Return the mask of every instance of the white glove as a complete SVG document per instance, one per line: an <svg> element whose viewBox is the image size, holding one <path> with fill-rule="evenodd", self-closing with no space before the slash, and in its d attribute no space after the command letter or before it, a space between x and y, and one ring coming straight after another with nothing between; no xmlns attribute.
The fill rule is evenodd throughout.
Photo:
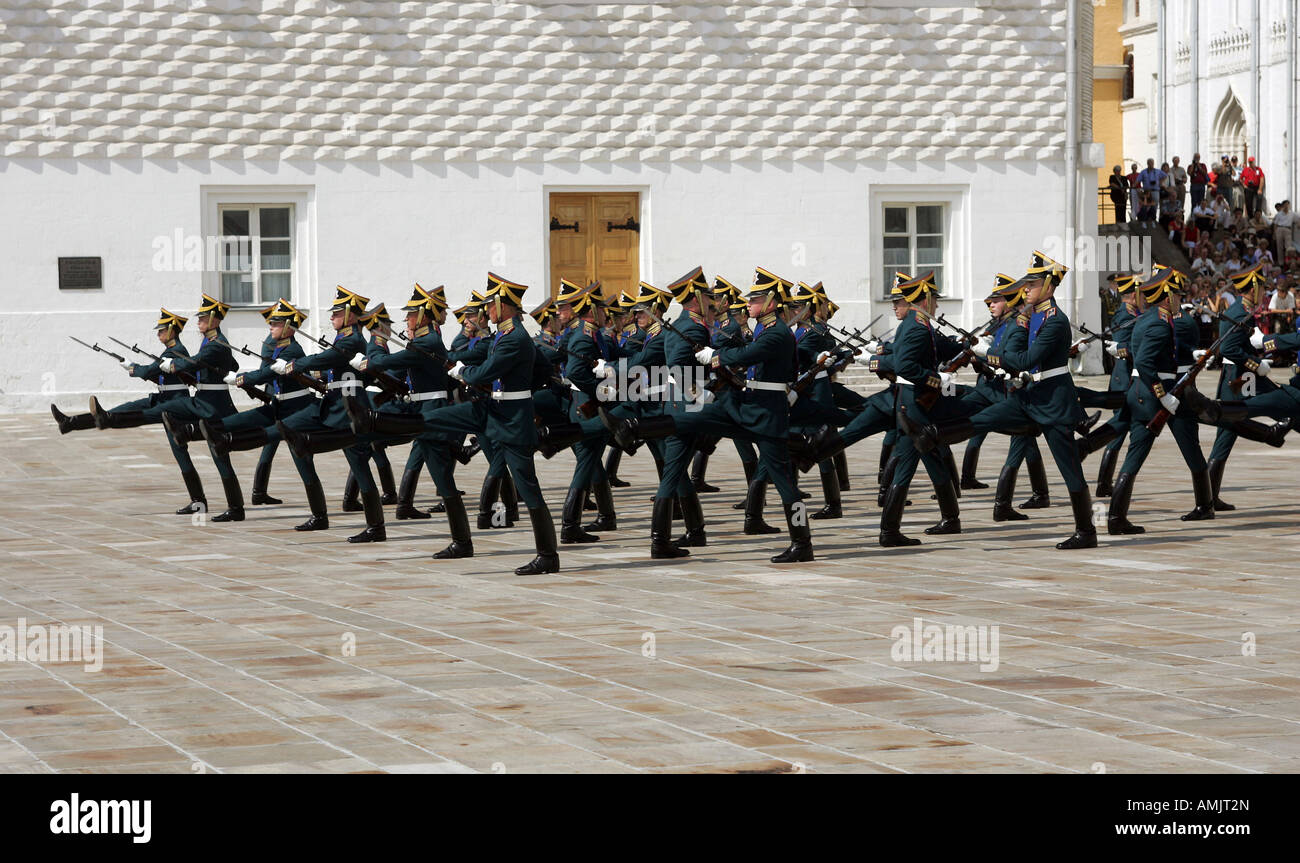
<svg viewBox="0 0 1300 863"><path fill-rule="evenodd" d="M223 382L228 385L234 384L239 374L233 371L226 374L223 378Z"/></svg>
<svg viewBox="0 0 1300 863"><path fill-rule="evenodd" d="M448 371L448 375L454 379L463 381L463 376L466 366L463 362L459 361Z"/></svg>
<svg viewBox="0 0 1300 863"><path fill-rule="evenodd" d="M940 371L939 374L942 389L948 389L953 385L954 379L954 375L951 373Z"/></svg>
<svg viewBox="0 0 1300 863"><path fill-rule="evenodd" d="M986 357L992 346L992 339L987 336L981 336L971 347L972 352L977 356L982 358Z"/></svg>
<svg viewBox="0 0 1300 863"><path fill-rule="evenodd" d="M349 361L348 365L357 370L361 370L366 358L364 354L358 353L353 356Z"/></svg>
<svg viewBox="0 0 1300 863"><path fill-rule="evenodd" d="M874 357L872 353L866 352L857 354L853 358L853 363L861 365L868 365Z"/></svg>
<svg viewBox="0 0 1300 863"><path fill-rule="evenodd" d="M787 401L789 406L793 407L799 398L799 393L793 390L787 391Z"/></svg>
<svg viewBox="0 0 1300 863"><path fill-rule="evenodd" d="M1196 305L1192 303L1183 303L1180 308L1184 311L1195 311Z"/></svg>
<svg viewBox="0 0 1300 863"><path fill-rule="evenodd" d="M282 375L286 374L288 369L288 362L283 359L276 359L271 363L270 368L275 374Z"/></svg>
<svg viewBox="0 0 1300 863"><path fill-rule="evenodd" d="M159 366L160 370L165 373L172 373L175 368L175 364L173 358L165 358L160 361Z"/></svg>
<svg viewBox="0 0 1300 863"><path fill-rule="evenodd" d="M1161 405L1171 414L1175 414L1180 403L1179 399L1170 393L1167 393L1159 399Z"/></svg>
<svg viewBox="0 0 1300 863"><path fill-rule="evenodd" d="M1195 362L1199 362L1201 358L1206 355L1207 351L1203 349L1197 349L1192 352L1193 359Z"/></svg>
<svg viewBox="0 0 1300 863"><path fill-rule="evenodd" d="M1022 371L1012 380L1012 385L1014 389L1020 389L1031 383L1033 379L1031 373L1027 371Z"/></svg>
<svg viewBox="0 0 1300 863"><path fill-rule="evenodd" d="M994 370L994 376L1005 379L1010 377L1010 374L1003 368L999 367Z"/></svg>
<svg viewBox="0 0 1300 863"><path fill-rule="evenodd" d="M1252 333L1249 339L1249 342L1252 347L1258 350L1263 348L1264 339L1264 335L1259 328L1255 328Z"/></svg>
<svg viewBox="0 0 1300 863"><path fill-rule="evenodd" d="M716 353L715 349L706 346L695 353L695 356L698 362L702 364L709 364L712 360Z"/></svg>
<svg viewBox="0 0 1300 863"><path fill-rule="evenodd" d="M1271 360L1267 359L1259 359L1259 365L1255 372L1258 376L1267 376L1271 370L1272 367Z"/></svg>
<svg viewBox="0 0 1300 863"><path fill-rule="evenodd" d="M132 372L135 364L130 361L124 360L118 363L123 369L129 372Z"/></svg>
<svg viewBox="0 0 1300 863"><path fill-rule="evenodd" d="M872 339L864 345L864 350L870 354L876 354L880 352L881 344L878 340Z"/></svg>
<svg viewBox="0 0 1300 863"><path fill-rule="evenodd" d="M832 358L831 352L827 351L821 351L815 358L815 363L821 365L829 364Z"/></svg>
<svg viewBox="0 0 1300 863"><path fill-rule="evenodd" d="M1113 357L1118 357L1119 353L1119 347L1117 342L1110 340L1104 340L1104 347L1106 352Z"/></svg>
<svg viewBox="0 0 1300 863"><path fill-rule="evenodd" d="M613 377L615 373L615 367L607 363L605 359L601 358L597 362L593 369L593 373L596 378L606 378Z"/></svg>

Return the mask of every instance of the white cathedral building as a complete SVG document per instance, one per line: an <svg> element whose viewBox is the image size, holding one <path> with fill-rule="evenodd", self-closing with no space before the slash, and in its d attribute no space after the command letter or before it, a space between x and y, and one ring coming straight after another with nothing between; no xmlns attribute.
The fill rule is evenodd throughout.
<svg viewBox="0 0 1300 863"><path fill-rule="evenodd" d="M1177 154L1185 168L1197 151L1207 163L1217 162L1223 155L1236 156L1242 168L1252 156L1265 171L1265 195L1270 215L1278 201L1300 197L1300 164L1296 152L1297 123L1300 118L1300 71L1297 67L1299 0L1123 0L1124 22L1119 31L1132 69L1132 88L1124 104L1124 169L1134 162L1145 168L1146 158L1154 158L1157 166Z"/></svg>
<svg viewBox="0 0 1300 863"><path fill-rule="evenodd" d="M823 281L847 322L863 324L885 310L892 272L936 270L948 316L979 324L995 272L1021 273L1035 247L1075 262L1075 238L1096 235L1096 146L1091 144L1091 0L751 0L606 4L543 2L330 2L319 0L5 0L0 3L0 180L5 302L0 310L0 409L12 411L143 389L106 359L67 341L66 334L146 342L160 306L191 316L202 290L235 305L225 329L234 343L255 346L265 331L256 310L282 296L309 312L307 331L323 331L335 284L398 306L414 283L445 285L453 306L483 287L488 269L531 286L526 300L539 303L561 275L601 280L608 292L668 282L695 266L747 285L757 264L794 280ZM1084 266L1066 279L1061 299L1073 320L1098 324L1096 274Z"/></svg>

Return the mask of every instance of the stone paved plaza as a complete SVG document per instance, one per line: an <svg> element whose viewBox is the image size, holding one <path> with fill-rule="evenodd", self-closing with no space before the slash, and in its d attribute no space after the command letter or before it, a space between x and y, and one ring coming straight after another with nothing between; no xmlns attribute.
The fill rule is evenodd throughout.
<svg viewBox="0 0 1300 863"><path fill-rule="evenodd" d="M1141 476L1131 518L1149 529L1144 537L1102 538L1098 550L1058 553L1052 544L1069 533L1068 498L1050 464L1055 505L1016 525L991 522L992 488L963 496L964 533L889 552L876 546L875 441L850 451L853 479L844 520L814 523L815 564L769 564L784 537L745 537L732 504L743 492L738 460L724 441L709 474L724 492L704 496L711 543L684 561L651 562L646 553L653 466L645 455L624 462L631 488L616 490L621 529L597 546L563 546L558 575L520 579L510 571L532 556L527 521L508 531L475 532L475 558L443 564L429 559L446 541L445 519L390 524L387 544L348 545L361 516L332 513L332 530L304 535L290 530L306 513L301 485L284 448L277 457L270 488L284 506L251 508L244 524L198 524L170 513L185 500L161 427L59 436L49 415L0 416L0 624L102 624L103 670L72 663L0 662L0 771L761 772L1228 772L1300 770L1300 581L1295 572L1300 505L1293 496L1300 447L1238 446L1222 494L1240 508L1199 526L1177 520L1192 504L1187 474L1167 433ZM998 668L981 672L979 662L896 660L895 627L911 628L920 625L998 626ZM573 462L563 454L539 469L556 517ZM915 536L938 516L928 489L917 483L904 528ZM334 454L317 459L334 508L343 485L344 459ZM994 481L1007 441L994 435L983 452L981 479ZM194 453L214 507L221 488L206 452ZM473 513L483 462L460 470ZM236 459L247 492L254 453ZM771 493L767 520L780 523L779 503ZM802 480L821 505L816 472ZM425 476L419 501L431 504L432 484Z"/></svg>

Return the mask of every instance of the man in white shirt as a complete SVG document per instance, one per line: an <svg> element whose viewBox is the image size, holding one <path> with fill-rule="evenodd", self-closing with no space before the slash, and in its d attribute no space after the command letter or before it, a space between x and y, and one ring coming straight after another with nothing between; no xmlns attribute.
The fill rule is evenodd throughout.
<svg viewBox="0 0 1300 863"><path fill-rule="evenodd" d="M1268 304L1269 316L1272 322L1272 333L1287 333L1296 331L1294 320L1296 305L1295 296L1290 290L1286 280L1281 279Z"/></svg>
<svg viewBox="0 0 1300 863"><path fill-rule="evenodd" d="M1292 211L1290 201L1286 200L1278 204L1277 212L1273 219L1274 237L1274 247L1277 251L1278 260L1283 260L1288 250L1294 246L1293 231L1295 215Z"/></svg>

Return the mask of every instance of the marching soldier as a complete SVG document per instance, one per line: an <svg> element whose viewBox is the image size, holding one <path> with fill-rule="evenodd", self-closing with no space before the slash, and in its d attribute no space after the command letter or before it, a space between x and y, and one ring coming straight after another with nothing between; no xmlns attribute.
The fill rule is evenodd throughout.
<svg viewBox="0 0 1300 863"><path fill-rule="evenodd" d="M395 485L392 467L386 451L387 443L376 443L372 445L368 458L374 465L381 489L381 505L398 504L395 516L398 520L428 518L428 514L418 510L413 505L415 485L419 475L419 460L413 447L408 458L408 465L403 474L403 490L410 493L404 500ZM364 313L360 322L369 335L364 357L388 355L390 351L391 329L392 320L384 304L380 303L377 307ZM344 497L341 509L345 512L363 511L359 498L359 486L355 474L350 470L345 481ZM390 400L381 409L398 410ZM353 362L361 362L354 356Z"/></svg>
<svg viewBox="0 0 1300 863"><path fill-rule="evenodd" d="M1056 304L1053 293L1067 271L1064 266L1036 251L1023 282L1031 314L1021 313L998 355L998 361L1020 384L1013 397L985 409L966 419L924 425L911 418L909 406L900 406L901 421L917 448L925 452L939 442L957 442L981 430L1020 434L1036 425L1043 432L1070 495L1076 532L1056 547L1061 549L1096 548L1096 532L1092 522L1091 501L1072 436L1083 415L1067 363L1072 334L1069 320ZM992 354L991 340L982 340L975 348L976 354Z"/></svg>
<svg viewBox="0 0 1300 863"><path fill-rule="evenodd" d="M436 412L436 420L426 424L434 431L480 435L480 440L490 439L501 455L521 497L527 506L534 536L536 556L531 562L515 570L518 576L557 572L559 565L554 524L537 481L533 455L538 440L533 415L533 390L538 374L538 352L522 323L522 297L527 288L489 273L485 303L489 317L498 330L490 341L486 361L477 367L458 363L448 374L470 385L491 388L491 398L454 405Z"/></svg>
<svg viewBox="0 0 1300 863"><path fill-rule="evenodd" d="M266 496L266 487L272 455L278 446L278 441L266 442L265 429L273 426L276 420L299 409L313 397L313 390L292 378L277 375L270 367L278 359L295 359L305 355L293 335L306 316L282 298L261 313L268 324L269 334L260 354L261 367L245 373L231 372L225 380L236 386L267 385L275 400L224 418L208 418L204 422L209 429L219 433L209 440L209 450L222 481L228 509L212 518L214 522L243 521L245 517L241 487L229 457L230 449L245 449L244 440L261 446L262 452L255 472L252 499L253 504L282 502ZM173 424L173 433L183 442L202 438L201 427L187 424Z"/></svg>
<svg viewBox="0 0 1300 863"><path fill-rule="evenodd" d="M127 427L161 420L191 500L189 505L178 510L177 514L207 513L207 503L201 481L184 443L177 440L175 430L178 424L228 416L236 412L224 376L238 368L230 346L220 328L230 306L202 293L202 302L196 314L196 324L204 336L199 351L194 357L174 356L163 358L157 366L165 374L181 372L190 374L196 381L194 396L166 400L139 411L120 412L110 420L92 397L91 410L96 416L97 424Z"/></svg>
<svg viewBox="0 0 1300 863"><path fill-rule="evenodd" d="M1243 322L1264 305L1265 280L1262 262L1254 267L1231 277L1237 298L1219 317L1219 336L1224 337L1220 350L1222 365L1217 393L1218 400L1229 402L1273 392L1277 387L1268 378L1272 362L1259 356L1249 345L1249 328ZM1216 511L1231 511L1236 507L1222 500L1219 494L1225 467L1239 433L1229 428L1220 428L1210 453L1207 467L1213 493L1213 504Z"/></svg>
<svg viewBox="0 0 1300 863"><path fill-rule="evenodd" d="M119 363L130 376L153 382L158 386L158 391L142 399L134 400L104 411L98 409L98 400L92 396L90 412L65 416L53 403L50 408L62 434L95 428L131 427L117 424L118 418L135 416L152 407L170 400L185 398L189 395L189 387L179 374L161 372L160 365L162 360L188 356L188 352L178 338L188 320L163 308L155 325L157 337L163 348L160 359L148 364L139 364L124 360ZM96 414L103 416L102 425L96 425Z"/></svg>
<svg viewBox="0 0 1300 863"><path fill-rule="evenodd" d="M1128 391L1131 387L1132 373L1132 339L1135 326L1126 326L1141 315L1142 311L1138 304L1138 283L1142 280L1134 274L1115 277L1114 284L1122 303L1111 318L1110 329L1116 338L1105 341L1104 348L1115 360L1108 388L1110 392ZM1112 494L1114 473L1125 434L1131 429L1129 417L1130 408L1127 401L1125 406L1118 409L1109 424L1116 433L1114 440L1106 446L1100 461L1095 497L1108 497ZM1093 406L1081 399L1084 407Z"/></svg>

